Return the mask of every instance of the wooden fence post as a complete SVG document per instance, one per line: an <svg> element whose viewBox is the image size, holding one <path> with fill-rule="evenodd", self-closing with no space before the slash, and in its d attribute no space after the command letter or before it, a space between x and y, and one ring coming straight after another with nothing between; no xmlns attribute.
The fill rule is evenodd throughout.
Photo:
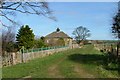
<svg viewBox="0 0 120 80"><path fill-rule="evenodd" d="M110 51L113 55L113 45L111 43L111 49Z"/></svg>
<svg viewBox="0 0 120 80"><path fill-rule="evenodd" d="M24 46L22 46L21 53L21 60L23 64L24 61Z"/></svg>
<svg viewBox="0 0 120 80"><path fill-rule="evenodd" d="M118 58L119 50L119 42L117 45L117 56Z"/></svg>
<svg viewBox="0 0 120 80"><path fill-rule="evenodd" d="M14 66L15 63L16 65L16 54L14 53L12 53L12 58L13 62L12 60Z"/></svg>

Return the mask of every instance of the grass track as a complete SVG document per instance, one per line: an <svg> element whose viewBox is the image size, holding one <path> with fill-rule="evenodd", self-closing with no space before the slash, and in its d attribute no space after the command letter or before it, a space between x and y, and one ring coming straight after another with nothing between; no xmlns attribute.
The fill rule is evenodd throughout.
<svg viewBox="0 0 120 80"><path fill-rule="evenodd" d="M91 45L87 45L80 49L73 49L57 53L50 56L48 56L43 58L35 59L27 63L18 64L13 66L8 67L4 67L2 70L3 72L3 78L23 78L21 77L31 76L33 78L66 78L114 78L119 77L117 71L109 70L105 70L103 67L103 65L105 61L106 57L100 52L94 49L95 48Z"/></svg>

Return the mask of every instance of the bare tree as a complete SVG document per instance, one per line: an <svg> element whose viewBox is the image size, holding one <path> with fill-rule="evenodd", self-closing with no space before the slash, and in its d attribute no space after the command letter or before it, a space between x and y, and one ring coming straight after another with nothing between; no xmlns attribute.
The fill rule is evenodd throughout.
<svg viewBox="0 0 120 80"><path fill-rule="evenodd" d="M2 0L4 1L0 1L1 6L0 7L0 15L3 19L4 18L14 24L17 24L17 22L8 16L11 16L9 15L16 16L16 12L25 14L29 14L42 15L48 18L52 19L56 21L56 19L53 15L52 17L52 12L54 11L50 10L50 9L47 2L28 2L30 1L26 2L6 2L9 0ZM2 25L8 27L6 26L9 26L4 23L3 22L1 19L0 22Z"/></svg>
<svg viewBox="0 0 120 80"><path fill-rule="evenodd" d="M15 33L12 31L13 27L9 27L11 28L8 28L8 30L2 30L2 53L6 52L4 51L10 52L14 50L15 37Z"/></svg>
<svg viewBox="0 0 120 80"><path fill-rule="evenodd" d="M86 38L90 37L91 33L90 35L90 30L87 29L87 28L80 26L81 27L77 27L73 32L73 36L74 35L77 42L78 44L82 41L87 39Z"/></svg>

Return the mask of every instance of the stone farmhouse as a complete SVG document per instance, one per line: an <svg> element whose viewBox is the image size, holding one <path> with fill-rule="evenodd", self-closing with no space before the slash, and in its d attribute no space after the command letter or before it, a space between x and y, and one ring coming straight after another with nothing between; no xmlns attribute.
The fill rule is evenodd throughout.
<svg viewBox="0 0 120 80"><path fill-rule="evenodd" d="M62 31L61 32L59 28L57 28L56 31L53 32L45 36L45 43L49 45L50 46L72 46L72 43L73 39L67 35L67 34Z"/></svg>

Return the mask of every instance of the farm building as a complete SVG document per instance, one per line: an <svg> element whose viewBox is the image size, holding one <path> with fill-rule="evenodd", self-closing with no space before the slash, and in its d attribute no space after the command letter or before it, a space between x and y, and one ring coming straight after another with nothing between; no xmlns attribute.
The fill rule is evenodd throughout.
<svg viewBox="0 0 120 80"><path fill-rule="evenodd" d="M72 46L72 38L67 35L67 34L62 31L61 32L59 28L57 28L56 31L53 32L45 36L45 43L49 45L50 46Z"/></svg>
<svg viewBox="0 0 120 80"><path fill-rule="evenodd" d="M79 46L79 44L75 41L77 40L73 40L72 43L72 48L80 47Z"/></svg>

